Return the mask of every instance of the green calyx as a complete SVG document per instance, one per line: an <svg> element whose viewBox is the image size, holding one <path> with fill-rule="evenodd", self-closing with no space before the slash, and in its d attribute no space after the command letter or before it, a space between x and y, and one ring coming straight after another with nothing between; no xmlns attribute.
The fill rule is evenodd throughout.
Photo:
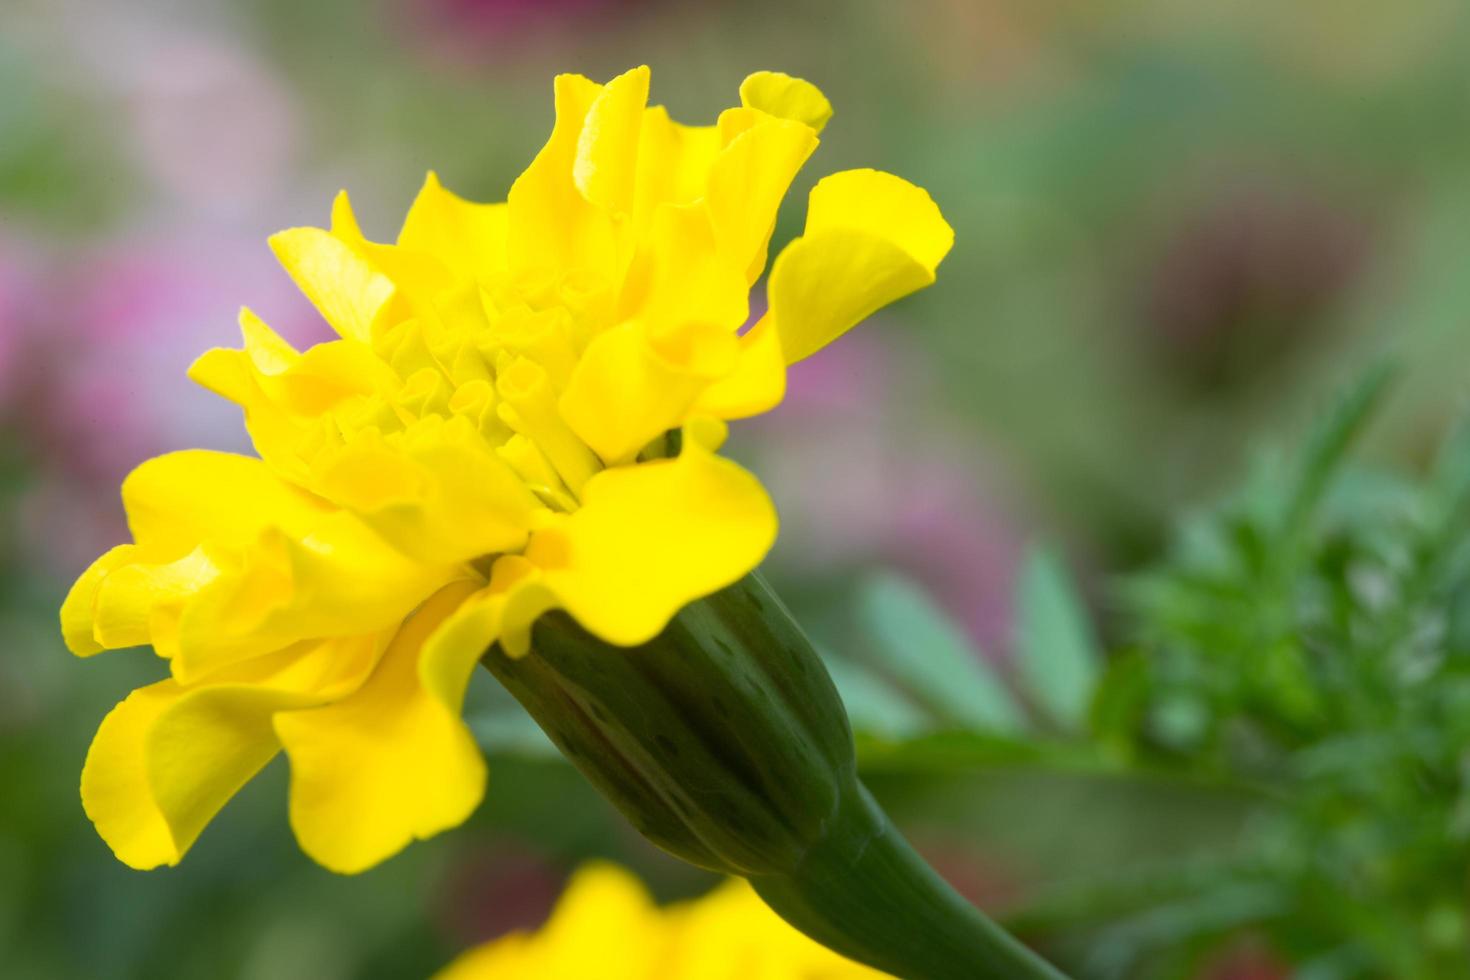
<svg viewBox="0 0 1470 980"><path fill-rule="evenodd" d="M531 654L518 660L492 649L483 662L532 715L556 745L646 837L682 859L717 872L745 876L790 870L823 834L849 784L856 780L852 737L841 702L817 655L765 584L753 576L685 609L654 641L633 649L614 648L590 635L562 612L543 616L534 629Z"/></svg>
<svg viewBox="0 0 1470 980"><path fill-rule="evenodd" d="M909 847L857 779L852 735L844 708L822 662L782 604L758 576L752 576L684 609L658 638L637 648L614 648L585 631L563 612L543 616L533 629L531 654L517 660L496 648L482 662L522 704L562 752L649 840L681 859L716 872L747 877L773 910L815 939L854 959L912 980L1059 978L1063 977L962 899Z"/></svg>

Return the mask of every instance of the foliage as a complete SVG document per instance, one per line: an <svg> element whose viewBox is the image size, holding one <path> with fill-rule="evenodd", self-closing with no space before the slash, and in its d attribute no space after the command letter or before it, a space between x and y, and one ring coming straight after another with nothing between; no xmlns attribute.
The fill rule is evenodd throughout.
<svg viewBox="0 0 1470 980"><path fill-rule="evenodd" d="M973 774L1016 765L1126 779L1148 774L1237 791L1252 804L1235 841L1207 858L1168 859L1070 882L1014 910L1013 924L1062 951L1077 950L1073 968L1086 977L1191 977L1214 953L1245 936L1261 940L1311 978L1438 978L1470 971L1466 870L1470 865L1470 539L1470 424L1450 437L1426 473L1415 478L1354 462L1348 450L1378 409L1392 372L1382 366L1346 392L1290 465L1281 454L1264 455L1244 488L1211 510L1182 522L1165 559L1115 589L1121 646L1098 677L1099 655L1076 590L1051 552L1037 548L1020 577L1014 690L1025 693L1027 709L974 650L958 655L959 631L912 586L887 576L868 583L859 598L871 664L858 685L846 660L837 669L870 767Z"/></svg>

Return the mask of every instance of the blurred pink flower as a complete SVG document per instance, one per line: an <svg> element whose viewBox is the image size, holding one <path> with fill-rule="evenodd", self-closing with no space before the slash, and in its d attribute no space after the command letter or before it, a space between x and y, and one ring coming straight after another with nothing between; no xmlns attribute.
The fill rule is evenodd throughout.
<svg viewBox="0 0 1470 980"><path fill-rule="evenodd" d="M229 216L247 215L282 192L297 148L300 128L294 98L254 52L225 33L181 28L177 23L129 10L79 19L71 35L103 98L116 100L120 112L121 140L140 170L164 193L196 212Z"/></svg>
<svg viewBox="0 0 1470 980"><path fill-rule="evenodd" d="M0 420L13 410L13 402L19 394L22 365L22 344L24 325L31 319L36 297L34 261L28 258L18 242L0 239Z"/></svg>
<svg viewBox="0 0 1470 980"><path fill-rule="evenodd" d="M57 262L42 281L44 302L36 303L15 336L25 359L26 396L13 412L14 427L36 470L37 487L22 504L22 525L39 553L68 573L99 548L114 544L124 536L116 493L117 480L144 457L189 446L243 451L249 447L240 433L238 409L198 389L185 376L190 362L207 348L237 343L235 321L242 296L285 334L303 342L322 339L320 323L258 239L191 236L119 240L90 248Z"/></svg>
<svg viewBox="0 0 1470 980"><path fill-rule="evenodd" d="M1009 647L1013 582L1023 546L1024 525L995 461L971 440L951 436L915 407L925 368L910 348L891 347L879 338L883 328L876 324L792 368L787 400L779 412L757 427L759 467L782 513L782 540L777 559L801 572L821 576L874 563L899 568L921 581L988 651L998 654Z"/></svg>
<svg viewBox="0 0 1470 980"><path fill-rule="evenodd" d="M599 9L628 4L630 0L430 0L419 6L446 26L462 29L476 30L491 34L522 28L534 23L560 20Z"/></svg>
<svg viewBox="0 0 1470 980"><path fill-rule="evenodd" d="M426 60L436 71L455 66L470 68L492 61L500 63L546 48L559 60L565 60L568 42L577 37L597 37L608 23L638 7L650 5L650 0L401 0L394 9L408 29L408 36L424 50Z"/></svg>

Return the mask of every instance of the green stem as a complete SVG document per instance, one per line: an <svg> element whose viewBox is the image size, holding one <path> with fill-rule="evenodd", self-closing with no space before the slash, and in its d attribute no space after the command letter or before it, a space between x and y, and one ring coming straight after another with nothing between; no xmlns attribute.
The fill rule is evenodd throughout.
<svg viewBox="0 0 1470 980"><path fill-rule="evenodd" d="M810 848L798 868L788 874L751 876L751 883L767 904L802 931L842 954L909 980L1066 980L1063 975L960 896L917 854L859 782L843 804L824 838Z"/></svg>
<svg viewBox="0 0 1470 980"><path fill-rule="evenodd" d="M1062 976L953 891L911 848L858 781L852 736L840 698L816 652L779 600L757 576L685 607L659 636L637 648L613 648L561 612L543 615L533 630L531 655L514 659L493 648L481 661L525 708L564 754L653 843L699 867L748 878L763 898L795 927L852 958L909 980L1061 980Z"/></svg>

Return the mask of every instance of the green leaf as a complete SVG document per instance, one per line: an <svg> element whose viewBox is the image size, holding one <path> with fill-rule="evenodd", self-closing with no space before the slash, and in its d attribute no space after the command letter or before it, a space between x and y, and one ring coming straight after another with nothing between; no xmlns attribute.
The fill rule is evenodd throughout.
<svg viewBox="0 0 1470 980"><path fill-rule="evenodd" d="M856 732L901 742L933 728L926 713L893 688L881 677L862 665L823 649L821 654L846 709L853 728Z"/></svg>
<svg viewBox="0 0 1470 980"><path fill-rule="evenodd" d="M871 575L859 588L858 617L870 641L870 650L882 672L899 683L946 724L977 731L1018 732L1026 727L1024 715L1004 685L959 626L947 617L916 583L896 573L884 572Z"/></svg>
<svg viewBox="0 0 1470 980"><path fill-rule="evenodd" d="M1317 505L1346 452L1372 415L1395 373L1396 363L1390 360L1383 360L1373 365L1343 391L1332 408L1311 434L1303 451L1303 461L1287 506L1284 529L1299 531L1304 525L1304 520Z"/></svg>
<svg viewBox="0 0 1470 980"><path fill-rule="evenodd" d="M1083 604L1060 558L1044 547L1033 547L1025 559L1018 586L1017 668L1019 679L1038 707L1054 722L1069 732L1083 729L1104 661Z"/></svg>
<svg viewBox="0 0 1470 980"><path fill-rule="evenodd" d="M539 759L560 757L556 747L522 706L485 671L476 670L471 677L462 714L477 743L486 754L492 756Z"/></svg>
<svg viewBox="0 0 1470 980"><path fill-rule="evenodd" d="M476 742L487 755L543 759L559 759L560 755L555 746L531 717L518 707L512 709L479 713L465 718Z"/></svg>

